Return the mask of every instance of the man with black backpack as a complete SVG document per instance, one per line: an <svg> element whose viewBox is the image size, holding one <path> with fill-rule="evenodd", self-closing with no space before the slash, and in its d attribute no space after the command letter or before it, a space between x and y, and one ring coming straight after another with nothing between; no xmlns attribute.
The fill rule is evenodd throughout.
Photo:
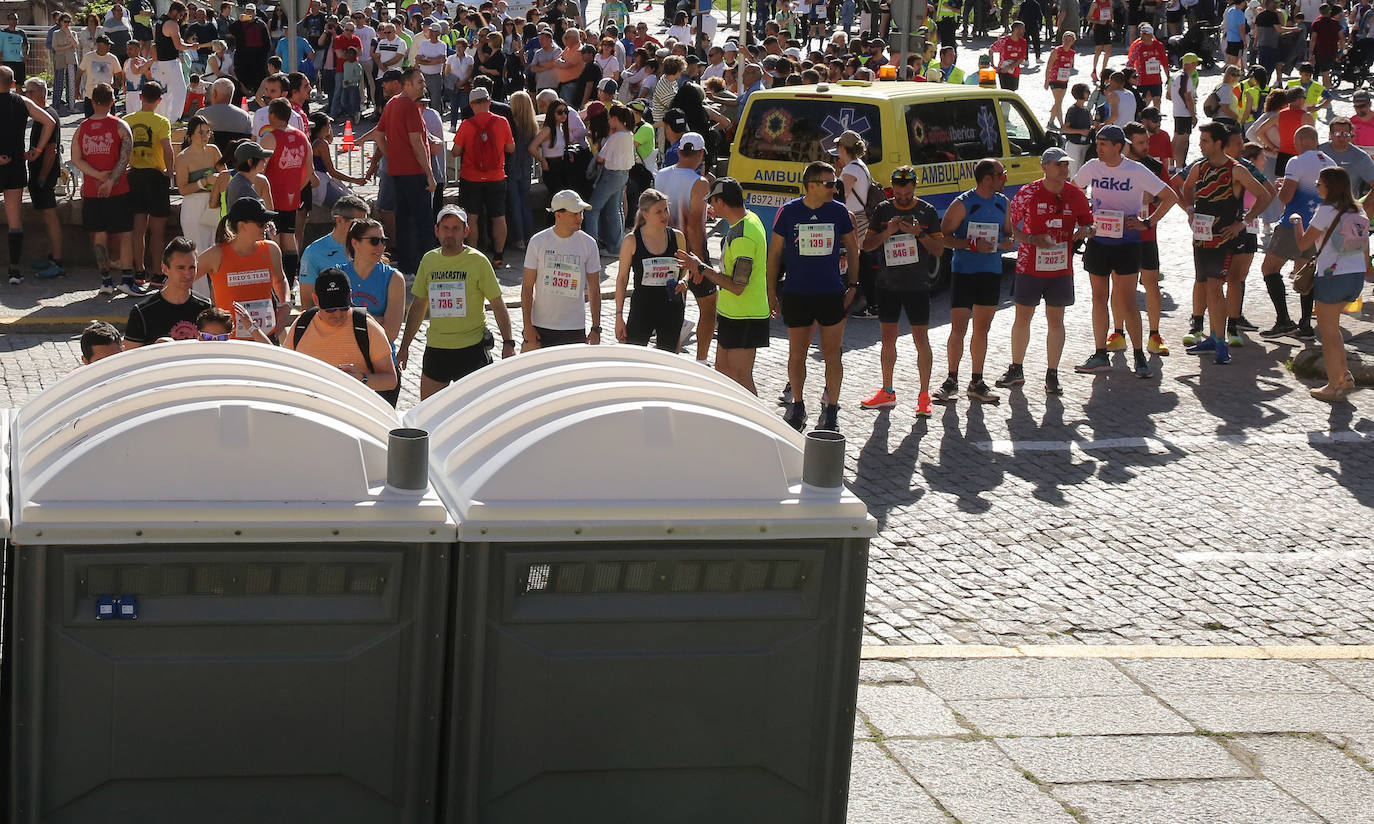
<svg viewBox="0 0 1374 824"><path fill-rule="evenodd" d="M332 266L320 273L315 284L316 307L306 310L288 330L283 339L283 346L336 366L380 394L396 388L398 379L385 331L364 309L353 307L351 286L346 272Z"/></svg>
<svg viewBox="0 0 1374 824"><path fill-rule="evenodd" d="M462 121L453 142L453 154L460 159L460 203L477 225L483 216L489 219L493 251L492 264L495 269L502 269L507 230L505 217L506 187L505 156L515 150L515 143L509 120L490 111L490 93L480 85L471 91L469 101L474 115Z"/></svg>

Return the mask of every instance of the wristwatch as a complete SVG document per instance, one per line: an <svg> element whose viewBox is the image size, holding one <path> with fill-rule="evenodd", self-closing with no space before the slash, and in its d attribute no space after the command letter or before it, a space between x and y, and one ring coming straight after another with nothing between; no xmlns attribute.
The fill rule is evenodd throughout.
<svg viewBox="0 0 1374 824"><path fill-rule="evenodd" d="M516 342L512 339L506 338L503 341L503 346L514 346Z"/></svg>
<svg viewBox="0 0 1374 824"><path fill-rule="evenodd" d="M597 325L591 327L590 331L593 333L600 334L602 330L601 326Z"/></svg>
<svg viewBox="0 0 1374 824"><path fill-rule="evenodd" d="M1145 229L1148 230L1154 229L1153 228L1151 220L1148 216L1141 221L1141 222Z"/></svg>

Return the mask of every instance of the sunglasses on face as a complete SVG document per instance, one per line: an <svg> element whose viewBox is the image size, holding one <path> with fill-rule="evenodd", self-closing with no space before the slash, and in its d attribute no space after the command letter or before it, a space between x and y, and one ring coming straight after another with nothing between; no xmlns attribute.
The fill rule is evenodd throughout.
<svg viewBox="0 0 1374 824"><path fill-rule="evenodd" d="M350 306L345 306L343 307L325 308L321 308L321 311L327 314L333 314L350 311L352 307Z"/></svg>
<svg viewBox="0 0 1374 824"><path fill-rule="evenodd" d="M367 236L360 238L360 240L368 243L375 247L383 245L386 241L385 236Z"/></svg>
<svg viewBox="0 0 1374 824"><path fill-rule="evenodd" d="M839 181L833 180L813 180L808 182L809 184L813 183L814 184L821 185L829 189L834 189L837 185Z"/></svg>
<svg viewBox="0 0 1374 824"><path fill-rule="evenodd" d="M218 334L201 331L199 334L199 340L204 341L219 341L221 342L229 340L231 336L229 333L224 333Z"/></svg>

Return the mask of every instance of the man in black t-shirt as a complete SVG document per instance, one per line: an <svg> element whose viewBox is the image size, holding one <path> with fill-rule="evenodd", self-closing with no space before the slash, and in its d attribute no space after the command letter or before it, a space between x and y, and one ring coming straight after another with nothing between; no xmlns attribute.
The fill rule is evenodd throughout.
<svg viewBox="0 0 1374 824"><path fill-rule="evenodd" d="M162 258L162 273L166 280L161 290L132 306L126 328L125 348L130 349L154 343L163 338L178 340L193 340L199 337L196 319L201 312L213 305L209 299L191 292L191 286L196 277L196 249L191 241L183 237L176 237L167 245Z"/></svg>
<svg viewBox="0 0 1374 824"><path fill-rule="evenodd" d="M931 414L929 386L933 358L928 336L930 279L936 262L945 250L940 230L941 220L932 206L915 196L917 173L913 166L902 166L893 171L891 181L893 196L875 207L862 243L865 252L881 250L876 279L876 297L881 330L881 365L883 385L873 397L860 404L867 409L888 408L897 405L893 375L897 356L898 320L905 309L917 354L920 385L916 415L925 417Z"/></svg>

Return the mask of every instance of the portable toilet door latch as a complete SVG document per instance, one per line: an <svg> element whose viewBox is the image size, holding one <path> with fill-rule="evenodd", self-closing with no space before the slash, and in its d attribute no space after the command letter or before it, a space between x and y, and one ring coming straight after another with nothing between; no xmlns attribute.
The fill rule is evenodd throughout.
<svg viewBox="0 0 1374 824"><path fill-rule="evenodd" d="M139 607L137 597L131 594L125 594L117 596L106 594L99 597L96 601L96 620L134 620L138 619Z"/></svg>

